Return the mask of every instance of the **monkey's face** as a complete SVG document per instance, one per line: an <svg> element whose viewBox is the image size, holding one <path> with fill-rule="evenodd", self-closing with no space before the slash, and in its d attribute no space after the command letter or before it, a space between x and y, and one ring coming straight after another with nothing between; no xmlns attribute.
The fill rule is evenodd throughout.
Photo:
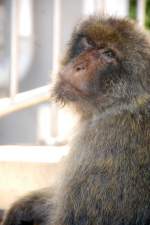
<svg viewBox="0 0 150 225"><path fill-rule="evenodd" d="M54 94L57 100L62 101L65 103L71 102L82 105L87 102L95 106L100 110L112 105L117 102L121 103L130 98L134 90L130 91L130 87L135 80L137 80L137 74L130 72L134 70L133 66L132 57L135 53L129 49L130 47L134 49L132 42L134 39L130 32L132 25L123 20L113 20L113 19L101 21L94 18L84 22L73 35L68 52L67 53L62 67L58 75L58 78L54 88ZM135 56L133 60L136 60Z"/></svg>

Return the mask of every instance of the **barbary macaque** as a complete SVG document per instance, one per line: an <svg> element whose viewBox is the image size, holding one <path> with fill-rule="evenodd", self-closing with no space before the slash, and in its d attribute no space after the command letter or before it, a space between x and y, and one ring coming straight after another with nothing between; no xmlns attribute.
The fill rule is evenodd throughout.
<svg viewBox="0 0 150 225"><path fill-rule="evenodd" d="M53 225L150 225L150 42L146 34L134 23L126 19L104 18L94 16L87 19L75 28L60 70L53 84L51 96L56 102L61 103L73 109L81 117L70 144L70 152L66 160L65 171L61 182L53 194L46 192L34 193L20 200L11 207L7 214L3 225L20 225L24 224Z"/></svg>

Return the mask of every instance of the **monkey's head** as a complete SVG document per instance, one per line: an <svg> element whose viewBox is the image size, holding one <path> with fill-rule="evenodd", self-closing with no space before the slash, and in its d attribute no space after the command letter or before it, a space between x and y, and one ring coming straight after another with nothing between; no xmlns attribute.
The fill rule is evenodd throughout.
<svg viewBox="0 0 150 225"><path fill-rule="evenodd" d="M57 101L63 102L65 104L70 103L83 110L86 108L90 113L96 110L102 112L108 109L118 106L119 109L128 108L132 105L137 106L146 100L150 93L150 45L146 37L146 35L139 31L139 29L134 23L124 19L113 19L115 18L102 19L95 17L90 17L89 19L81 23L74 31L64 60L53 89L53 95Z"/></svg>

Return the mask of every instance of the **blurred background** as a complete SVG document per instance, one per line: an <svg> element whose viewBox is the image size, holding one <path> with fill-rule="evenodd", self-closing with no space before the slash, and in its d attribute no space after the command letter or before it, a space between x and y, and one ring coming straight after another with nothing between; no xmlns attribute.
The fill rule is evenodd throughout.
<svg viewBox="0 0 150 225"><path fill-rule="evenodd" d="M55 76L59 68L59 61L67 43L74 26L84 17L95 13L112 15L116 17L129 17L137 21L140 25L150 29L150 0L51 0L0 0L0 208L7 208L16 198L29 191L54 184L61 167L58 161L68 153L67 142L71 128L76 121L74 120L69 112L58 108L49 101L49 86L52 76Z"/></svg>

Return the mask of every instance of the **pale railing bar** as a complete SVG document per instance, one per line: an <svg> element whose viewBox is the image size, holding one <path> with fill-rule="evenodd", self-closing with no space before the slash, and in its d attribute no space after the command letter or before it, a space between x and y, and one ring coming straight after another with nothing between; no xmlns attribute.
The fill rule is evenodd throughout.
<svg viewBox="0 0 150 225"><path fill-rule="evenodd" d="M144 0L137 0L137 13L136 17L138 22L141 26L144 26L145 20L145 15L146 5L146 1Z"/></svg>
<svg viewBox="0 0 150 225"><path fill-rule="evenodd" d="M10 81L9 85L10 97L13 99L17 93L18 91L18 77L19 79L18 70L19 70L18 66L18 54L19 50L18 35L18 31L19 13L19 1L17 0L12 0L11 3L12 4L11 9L11 53L10 70Z"/></svg>
<svg viewBox="0 0 150 225"><path fill-rule="evenodd" d="M35 89L17 94L13 99L9 98L4 98L0 100L0 117L2 117L14 112L15 112L31 107L45 102L50 101L50 85L45 86L41 87Z"/></svg>
<svg viewBox="0 0 150 225"><path fill-rule="evenodd" d="M53 74L57 74L59 69L59 57L61 49L60 50L61 38L61 0L56 0L54 1L53 12L53 52L53 57L52 68ZM51 137L56 138L58 134L58 109L55 103L51 105L50 114L50 129Z"/></svg>

